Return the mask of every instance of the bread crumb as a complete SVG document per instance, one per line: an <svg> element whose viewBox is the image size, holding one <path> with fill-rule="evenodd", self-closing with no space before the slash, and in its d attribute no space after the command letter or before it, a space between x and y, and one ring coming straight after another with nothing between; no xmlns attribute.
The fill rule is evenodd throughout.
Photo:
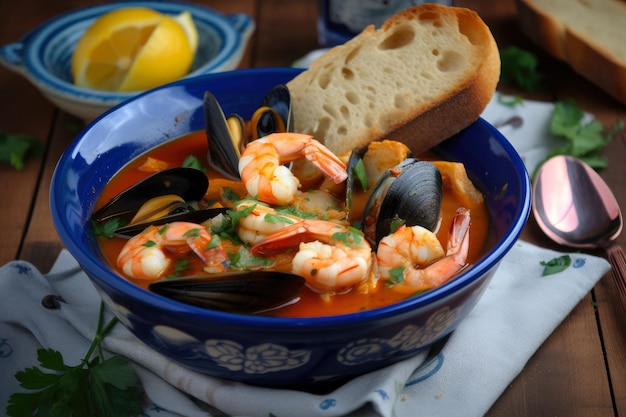
<svg viewBox="0 0 626 417"><path fill-rule="evenodd" d="M405 401L409 398L408 397L405 393L403 396L402 394L401 401Z"/></svg>
<svg viewBox="0 0 626 417"><path fill-rule="evenodd" d="M437 399L441 398L442 396L443 398L443 393L440 392L436 394L435 397Z"/></svg>

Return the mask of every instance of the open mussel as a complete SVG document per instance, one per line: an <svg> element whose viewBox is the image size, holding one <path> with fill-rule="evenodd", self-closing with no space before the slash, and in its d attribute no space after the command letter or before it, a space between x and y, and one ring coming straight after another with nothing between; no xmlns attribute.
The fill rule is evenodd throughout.
<svg viewBox="0 0 626 417"><path fill-rule="evenodd" d="M216 97L210 92L204 92L203 107L205 127L208 143L208 164L221 174L230 179L239 180L238 164L241 153L249 141L274 133L293 130L293 123L290 94L288 88L282 84L274 87L267 93L248 124L244 120L240 115L236 114L225 115Z"/></svg>
<svg viewBox="0 0 626 417"><path fill-rule="evenodd" d="M212 208L197 210L191 209L191 208L185 211L165 213L159 217L153 217L149 219L134 221L127 225L118 228L113 232L116 236L124 238L129 238L138 234L149 226L154 225L161 225L176 222L187 222L200 224L209 220L213 219L219 215L226 213L228 209L223 207L215 207L217 208Z"/></svg>
<svg viewBox="0 0 626 417"><path fill-rule="evenodd" d="M93 214L93 219L98 222L105 222L114 218L120 219L120 227L114 230L114 235L125 238L129 238L139 233L150 225L157 225L180 221L199 223L204 222L226 212L225 208L198 209L192 204L201 200L207 192L209 183L206 174L197 169L180 167L164 170L151 175L129 187L113 198Z"/></svg>
<svg viewBox="0 0 626 417"><path fill-rule="evenodd" d="M157 172L134 184L120 193L95 212L92 216L94 220L101 222L114 218L120 218L129 224L140 209L147 201L156 197L171 195L179 197L178 201L174 199L166 203L175 205L170 211L180 211L182 207L179 201L198 201L205 195L209 184L206 174L196 169L181 167L177 167Z"/></svg>
<svg viewBox="0 0 626 417"><path fill-rule="evenodd" d="M440 221L441 203L443 192L443 184L440 172L432 163L414 158L409 158L387 171L378 179L372 190L364 209L361 225L365 236L374 247L385 236L391 233L401 224L409 226L421 226L432 231L437 230Z"/></svg>
<svg viewBox="0 0 626 417"><path fill-rule="evenodd" d="M299 292L306 282L302 277L287 273L259 270L261 271L245 271L197 277L190 277L175 279L168 279L151 283L149 287L151 291L174 300L204 308L235 313L249 314L262 312L281 307L297 300Z"/></svg>

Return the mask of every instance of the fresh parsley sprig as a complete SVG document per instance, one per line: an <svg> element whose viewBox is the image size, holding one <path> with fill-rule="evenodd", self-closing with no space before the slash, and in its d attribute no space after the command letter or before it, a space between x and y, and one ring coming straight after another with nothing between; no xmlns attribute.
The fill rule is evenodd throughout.
<svg viewBox="0 0 626 417"><path fill-rule="evenodd" d="M537 56L531 52L515 46L504 48L500 51L501 67L500 81L510 85L519 87L530 92L540 91L546 89L546 77L539 69L539 62Z"/></svg>
<svg viewBox="0 0 626 417"><path fill-rule="evenodd" d="M623 129L624 125L623 120L619 119L606 135L603 134L604 128L603 124L597 120L593 120L588 122L584 122L584 113L572 99L571 99L566 101L556 102L550 122L550 132L555 135L566 139L565 144L552 152L549 157L561 154L570 155L579 158L595 169L605 168L608 164L607 158L600 155L600 151L608 144L616 133Z"/></svg>
<svg viewBox="0 0 626 417"><path fill-rule="evenodd" d="M32 137L26 135L16 134L11 134L1 131L0 132L0 162L10 164L13 168L20 170L24 168L24 164L27 159L41 156L43 153L44 147L43 143Z"/></svg>
<svg viewBox="0 0 626 417"><path fill-rule="evenodd" d="M130 417L139 415L142 411L140 400L139 381L131 366L125 358L117 355L105 359L102 344L104 338L118 321L114 318L104 326L104 305L101 303L96 334L85 356L79 365L73 366L65 364L61 353L52 349L39 349L37 355L40 367L34 366L18 372L15 376L21 387L35 392L15 393L10 396L6 411L9 416L16 417L68 417L79 416L102 417ZM98 356L91 357L96 351ZM42 368L51 371L46 373Z"/></svg>

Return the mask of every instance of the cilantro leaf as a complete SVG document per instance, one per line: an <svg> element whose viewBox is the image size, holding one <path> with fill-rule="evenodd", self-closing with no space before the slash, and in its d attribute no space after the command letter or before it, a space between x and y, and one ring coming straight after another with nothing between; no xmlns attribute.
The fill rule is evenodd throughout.
<svg viewBox="0 0 626 417"><path fill-rule="evenodd" d="M568 255L563 255L563 256L551 259L550 261L541 261L540 263L544 268L541 276L546 276L556 274L561 272L567 269L571 264L571 257Z"/></svg>
<svg viewBox="0 0 626 417"><path fill-rule="evenodd" d="M20 170L24 168L24 164L26 159L38 157L43 154L44 146L41 142L34 138L26 135L12 134L0 131L0 162L9 164L15 169Z"/></svg>

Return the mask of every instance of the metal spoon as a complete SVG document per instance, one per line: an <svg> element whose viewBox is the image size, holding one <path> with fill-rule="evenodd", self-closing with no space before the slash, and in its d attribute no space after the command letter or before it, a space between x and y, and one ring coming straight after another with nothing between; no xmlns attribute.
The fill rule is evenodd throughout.
<svg viewBox="0 0 626 417"><path fill-rule="evenodd" d="M618 203L614 195L598 173L581 160L570 156L559 155L548 160L539 168L534 185L532 203L534 215L538 224L548 237L559 244L577 248L602 248L606 250L608 259L611 265L622 304L626 311L626 256L622 248L614 242L622 231L623 221Z"/></svg>

